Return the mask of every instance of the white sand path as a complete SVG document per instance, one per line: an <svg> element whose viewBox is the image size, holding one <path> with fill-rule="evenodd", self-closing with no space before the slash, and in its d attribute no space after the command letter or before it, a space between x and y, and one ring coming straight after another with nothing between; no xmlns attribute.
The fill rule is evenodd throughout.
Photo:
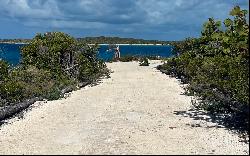
<svg viewBox="0 0 250 156"><path fill-rule="evenodd" d="M93 87L86 87L80 90L73 92L68 98L54 101L44 102L36 102L33 109L24 114L24 118L19 120L16 118L9 120L10 124L5 124L0 127L0 154L249 154L249 145L238 141L240 137L224 128L218 128L215 123L194 119L184 115L177 115L176 112L186 111L191 108L191 97L182 95L183 89L177 80L169 77L161 73L154 68L160 61L151 61L150 67L142 67L138 66L138 62L120 63L107 63L108 67L114 71L109 79L104 79L101 84ZM194 127L197 123L199 127Z"/></svg>

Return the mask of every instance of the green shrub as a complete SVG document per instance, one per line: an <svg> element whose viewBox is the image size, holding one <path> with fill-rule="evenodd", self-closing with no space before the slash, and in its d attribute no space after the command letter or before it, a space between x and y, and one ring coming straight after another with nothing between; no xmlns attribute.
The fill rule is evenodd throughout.
<svg viewBox="0 0 250 156"><path fill-rule="evenodd" d="M97 46L93 46L91 47L86 44L78 42L73 38L66 34L59 32L53 32L51 33L47 33L43 35L39 34L30 42L30 44L22 48L22 55L23 59L22 64L25 66L32 65L40 69L48 70L53 73L56 77L68 76L74 79L81 81L89 80L94 75L104 68L105 68L104 62L97 59Z"/></svg>
<svg viewBox="0 0 250 156"><path fill-rule="evenodd" d="M200 38L189 38L181 42L176 42L174 50L176 57L168 59L166 63L158 67L158 68L166 73L181 79L185 83L190 83L186 89L188 94L198 96L202 102L196 103L196 106L213 112L220 112L244 116L243 120L247 126L250 121L245 117L249 117L249 51L248 47L249 41L248 34L249 36L249 25L246 18L247 12L246 10L242 10L237 5L229 14L235 17L233 20L229 19L224 20L225 29L222 29L220 21L216 21L211 18L204 25L202 33Z"/></svg>
<svg viewBox="0 0 250 156"><path fill-rule="evenodd" d="M0 82L5 80L8 76L8 63L2 60L0 60Z"/></svg>
<svg viewBox="0 0 250 156"><path fill-rule="evenodd" d="M56 100L60 98L61 96L61 90L59 88L55 87L53 88L52 88L47 92L45 93L44 98L48 99L49 100Z"/></svg>
<svg viewBox="0 0 250 156"><path fill-rule="evenodd" d="M127 55L120 57L118 60L122 62L129 62L134 61L138 61L138 58L135 56L130 55Z"/></svg>
<svg viewBox="0 0 250 156"><path fill-rule="evenodd" d="M15 102L19 102L24 98L23 94L24 90L24 86L20 83L12 80L9 80L5 82L0 84L0 99L5 99L6 101L5 105L6 104L15 103Z"/></svg>
<svg viewBox="0 0 250 156"><path fill-rule="evenodd" d="M38 68L39 69L43 69L52 71L58 74L61 74L64 70L72 65L74 60L74 54L76 50L76 42L73 38L66 34L59 32L54 32L50 33L51 32L43 34L37 34L34 39L31 40L30 44L29 44L21 49L22 60L22 64L26 66L28 65L32 65Z"/></svg>
<svg viewBox="0 0 250 156"><path fill-rule="evenodd" d="M63 85L62 78L56 78L50 71L42 70L44 69L39 69L33 66L29 66L24 69L25 68L20 68L13 70L10 74L11 81L12 80L14 80L24 86L23 96L26 98L41 97L48 92L53 88L56 86L58 86Z"/></svg>
<svg viewBox="0 0 250 156"><path fill-rule="evenodd" d="M21 49L22 63L18 67L8 70L8 65L4 62L0 60L0 93L0 105L3 105L20 102L35 97L45 98L49 100L54 100L60 98L62 93L61 92L67 88L75 89L78 84L82 82L92 82L94 81L104 74L107 74L106 66L104 62L97 59L97 46L93 46L91 47L86 44L78 42L73 38L66 34L59 32L51 32L53 33L40 34L36 35L27 46L25 46Z"/></svg>
<svg viewBox="0 0 250 156"><path fill-rule="evenodd" d="M139 65L142 66L149 66L150 63L148 62L148 58L144 57L139 60Z"/></svg>

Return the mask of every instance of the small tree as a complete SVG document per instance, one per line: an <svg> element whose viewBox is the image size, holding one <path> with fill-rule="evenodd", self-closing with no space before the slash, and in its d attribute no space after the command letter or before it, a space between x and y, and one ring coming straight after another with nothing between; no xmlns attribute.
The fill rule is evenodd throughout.
<svg viewBox="0 0 250 156"><path fill-rule="evenodd" d="M76 40L68 35L61 32L51 32L53 33L37 34L36 36L31 42L30 44L22 48L22 58L23 58L22 62L23 66L32 65L40 69L44 69L53 72L55 76L62 77L59 75L67 75L70 77L77 79L81 81L86 79L99 72L104 66L103 62L99 61L96 56L97 46L91 47L84 43L81 43Z"/></svg>
<svg viewBox="0 0 250 156"><path fill-rule="evenodd" d="M0 60L0 82L5 80L8 76L8 63L2 60Z"/></svg>
<svg viewBox="0 0 250 156"><path fill-rule="evenodd" d="M150 62L149 64L148 59L147 57L144 57L140 59L139 62L140 62L139 65L142 66L149 66Z"/></svg>
<svg viewBox="0 0 250 156"><path fill-rule="evenodd" d="M61 73L74 65L74 58L76 51L76 42L73 38L68 35L61 32L51 32L53 33L37 34L34 38L29 45L23 47L21 51L22 59L22 64L27 65L33 65L40 69L44 69L49 70L56 73Z"/></svg>

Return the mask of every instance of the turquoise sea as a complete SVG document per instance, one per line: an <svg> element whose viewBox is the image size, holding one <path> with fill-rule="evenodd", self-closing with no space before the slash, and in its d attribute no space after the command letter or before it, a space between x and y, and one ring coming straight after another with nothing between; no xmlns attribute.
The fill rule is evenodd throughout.
<svg viewBox="0 0 250 156"><path fill-rule="evenodd" d="M164 45L120 45L120 48L121 56L129 55L146 56L155 56L166 57L170 57L172 56L171 49L172 51L172 46ZM8 61L10 64L15 66L15 65L19 64L21 60L20 49L23 46L25 46L25 44L6 44L0 43L0 59L2 59ZM101 45L98 51L98 57L103 60L105 61L109 61L113 57L114 53L112 52L107 52L108 46L106 45Z"/></svg>

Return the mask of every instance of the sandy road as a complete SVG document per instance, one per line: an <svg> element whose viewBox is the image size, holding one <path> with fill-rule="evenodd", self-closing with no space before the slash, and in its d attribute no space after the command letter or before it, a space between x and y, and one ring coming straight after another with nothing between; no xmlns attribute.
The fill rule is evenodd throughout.
<svg viewBox="0 0 250 156"><path fill-rule="evenodd" d="M176 79L170 78L153 68L161 62L155 61L148 67L140 67L137 62L121 63L114 63L108 64L108 67L114 71L109 79L104 79L101 84L93 87L86 87L78 91L74 91L68 98L54 101L44 102L36 102L32 110L25 113L24 118L19 120L15 118L10 120L8 124L0 126L0 154L249 154L249 149L248 144L240 142L237 135L223 128L219 128L216 124L208 121L200 120L194 120L183 113L191 108L190 98L181 94L183 90Z"/></svg>

